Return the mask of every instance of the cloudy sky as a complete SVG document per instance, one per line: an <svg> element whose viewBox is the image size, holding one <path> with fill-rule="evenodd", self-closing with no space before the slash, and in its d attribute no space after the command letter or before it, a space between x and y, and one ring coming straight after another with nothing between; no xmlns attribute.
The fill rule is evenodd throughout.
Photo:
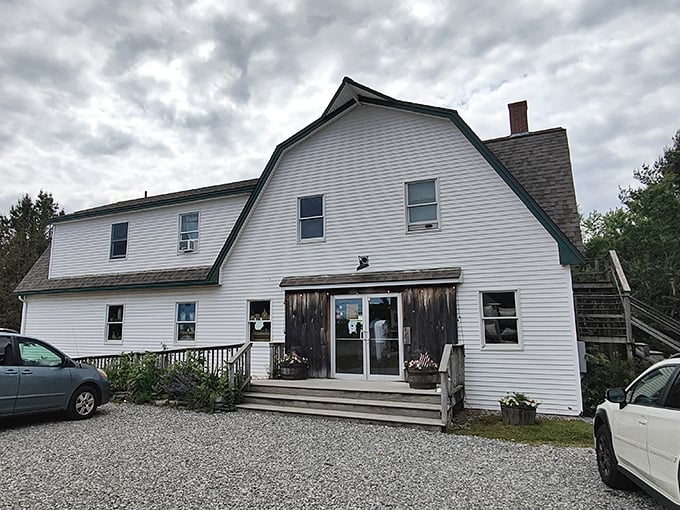
<svg viewBox="0 0 680 510"><path fill-rule="evenodd" d="M399 99L455 109L482 139L508 135L507 103L527 99L530 130L562 126L568 130L578 199L582 213L618 206L618 189L633 184L632 170L657 158L680 125L680 0L626 1L559 0L554 2L461 0L435 2L351 1L67 0L0 0L0 213L5 213L22 194L48 190L67 212L120 200L257 177L277 144L320 116L344 76Z"/></svg>

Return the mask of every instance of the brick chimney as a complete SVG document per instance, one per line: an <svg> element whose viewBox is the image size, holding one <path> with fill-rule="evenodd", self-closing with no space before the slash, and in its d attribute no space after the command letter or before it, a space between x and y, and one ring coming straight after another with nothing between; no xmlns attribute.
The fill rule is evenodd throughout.
<svg viewBox="0 0 680 510"><path fill-rule="evenodd" d="M526 133L530 130L528 129L527 108L527 100L508 104L510 123L511 135Z"/></svg>

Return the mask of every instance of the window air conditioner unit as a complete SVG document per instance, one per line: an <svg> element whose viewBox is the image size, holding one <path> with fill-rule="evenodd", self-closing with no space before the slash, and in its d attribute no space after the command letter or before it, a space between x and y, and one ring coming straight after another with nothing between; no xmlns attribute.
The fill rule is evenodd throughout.
<svg viewBox="0 0 680 510"><path fill-rule="evenodd" d="M182 240L180 241L179 242L179 251L184 252L191 252L195 251L196 240Z"/></svg>

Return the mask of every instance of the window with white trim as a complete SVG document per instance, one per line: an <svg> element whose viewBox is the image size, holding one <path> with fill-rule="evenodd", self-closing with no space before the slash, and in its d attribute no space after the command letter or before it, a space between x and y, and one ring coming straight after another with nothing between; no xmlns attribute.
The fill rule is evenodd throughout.
<svg viewBox="0 0 680 510"><path fill-rule="evenodd" d="M271 301L257 301L253 300L248 302L248 311L249 337L251 341L271 341Z"/></svg>
<svg viewBox="0 0 680 510"><path fill-rule="evenodd" d="M112 224L111 232L110 253L110 259L125 258L127 254L128 228L128 222L122 222L120 223Z"/></svg>
<svg viewBox="0 0 680 510"><path fill-rule="evenodd" d="M178 250L181 252L192 252L198 249L199 229L199 212L192 212L190 213L180 214L179 225L179 233Z"/></svg>
<svg viewBox="0 0 680 510"><path fill-rule="evenodd" d="M437 185L436 179L425 180L406 183L406 202L408 231L435 229L439 228L439 219Z"/></svg>
<svg viewBox="0 0 680 510"><path fill-rule="evenodd" d="M500 291L496 292L481 292L482 310L483 336L485 345L519 345L519 318L517 304L517 293L514 291Z"/></svg>
<svg viewBox="0 0 680 510"><path fill-rule="evenodd" d="M191 342L195 341L196 325L196 302L176 303L176 316L175 339L176 341L181 342L189 341Z"/></svg>
<svg viewBox="0 0 680 510"><path fill-rule="evenodd" d="M106 341L113 343L122 343L123 335L123 327L124 305L107 305Z"/></svg>
<svg viewBox="0 0 680 510"><path fill-rule="evenodd" d="M321 240L324 238L324 199L323 195L315 195L317 196L302 197L298 198L298 236L300 241Z"/></svg>

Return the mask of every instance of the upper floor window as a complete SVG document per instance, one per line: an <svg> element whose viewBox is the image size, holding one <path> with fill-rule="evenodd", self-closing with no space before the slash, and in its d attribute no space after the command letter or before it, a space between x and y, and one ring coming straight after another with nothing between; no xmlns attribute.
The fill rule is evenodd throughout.
<svg viewBox="0 0 680 510"><path fill-rule="evenodd" d="M324 218L323 195L315 195L317 196L303 197L298 199L298 220L299 226L298 230L299 236L299 240L323 239L324 235Z"/></svg>
<svg viewBox="0 0 680 510"><path fill-rule="evenodd" d="M112 225L111 233L110 254L110 258L125 258L127 253L128 225L127 221L122 223L117 223Z"/></svg>
<svg viewBox="0 0 680 510"><path fill-rule="evenodd" d="M107 311L106 340L109 342L122 342L124 308L123 305L107 305Z"/></svg>
<svg viewBox="0 0 680 510"><path fill-rule="evenodd" d="M409 231L431 229L435 229L439 227L437 190L437 181L433 179L428 180L406 183L407 222Z"/></svg>
<svg viewBox="0 0 680 510"><path fill-rule="evenodd" d="M517 307L516 293L513 291L508 292L481 292L482 306L482 315L484 335L484 344L489 345L510 344L519 345L519 317Z"/></svg>
<svg viewBox="0 0 680 510"><path fill-rule="evenodd" d="M178 250L184 252L190 252L194 251L198 248L199 228L199 212L193 212L180 215L179 230L179 237Z"/></svg>

